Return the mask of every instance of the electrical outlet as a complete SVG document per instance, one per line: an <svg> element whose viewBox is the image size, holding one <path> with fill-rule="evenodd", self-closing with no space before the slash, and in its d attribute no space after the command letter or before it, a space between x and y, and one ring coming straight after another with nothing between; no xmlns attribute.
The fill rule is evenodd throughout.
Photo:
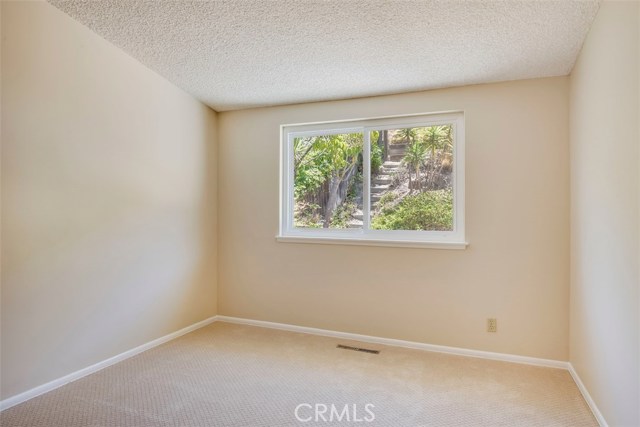
<svg viewBox="0 0 640 427"><path fill-rule="evenodd" d="M487 332L497 332L497 319L495 318L488 318L487 321Z"/></svg>

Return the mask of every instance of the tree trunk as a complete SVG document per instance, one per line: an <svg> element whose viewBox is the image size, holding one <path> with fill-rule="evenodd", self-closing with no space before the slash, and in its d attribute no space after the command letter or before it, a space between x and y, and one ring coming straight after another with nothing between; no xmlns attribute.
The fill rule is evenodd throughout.
<svg viewBox="0 0 640 427"><path fill-rule="evenodd" d="M328 198L327 205L325 209L324 217L323 228L329 228L332 217L337 203L338 193L339 188L341 181L339 178L334 175L332 175L330 179L329 188L329 193Z"/></svg>
<svg viewBox="0 0 640 427"><path fill-rule="evenodd" d="M389 145L388 130L384 130L379 134L382 136L383 146L383 162L388 160L389 158Z"/></svg>

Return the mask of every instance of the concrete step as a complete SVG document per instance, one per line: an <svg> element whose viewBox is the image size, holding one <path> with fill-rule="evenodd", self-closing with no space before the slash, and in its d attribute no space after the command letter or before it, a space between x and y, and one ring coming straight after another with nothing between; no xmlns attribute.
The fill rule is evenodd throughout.
<svg viewBox="0 0 640 427"><path fill-rule="evenodd" d="M362 221L363 219L363 212L359 210L352 214L352 218L357 220Z"/></svg>
<svg viewBox="0 0 640 427"><path fill-rule="evenodd" d="M398 167L387 167L383 166L380 168L380 172L383 174L393 174L399 171L401 169Z"/></svg>
<svg viewBox="0 0 640 427"><path fill-rule="evenodd" d="M363 224L364 223L360 220L352 220L347 223L347 228L362 228Z"/></svg>
<svg viewBox="0 0 640 427"><path fill-rule="evenodd" d="M387 185L377 185L373 186L370 188L372 196L374 194L375 194L384 192L390 189L390 185L386 184Z"/></svg>
<svg viewBox="0 0 640 427"><path fill-rule="evenodd" d="M391 184L393 178L389 175L378 175L373 179L373 183L377 185L382 185Z"/></svg>
<svg viewBox="0 0 640 427"><path fill-rule="evenodd" d="M374 202L378 202L382 197L382 194L378 193L374 194L372 192L371 197L371 201L373 205Z"/></svg>
<svg viewBox="0 0 640 427"><path fill-rule="evenodd" d="M401 161L385 161L382 165L383 167L390 168L396 168L400 167L401 163Z"/></svg>

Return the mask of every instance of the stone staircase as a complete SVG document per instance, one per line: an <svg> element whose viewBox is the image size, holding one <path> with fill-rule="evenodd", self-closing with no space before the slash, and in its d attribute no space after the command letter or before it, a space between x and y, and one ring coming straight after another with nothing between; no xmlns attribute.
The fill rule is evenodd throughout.
<svg viewBox="0 0 640 427"><path fill-rule="evenodd" d="M397 172L401 164L401 161L385 161L381 167L378 174L373 178L371 188L370 186L371 196L371 211L375 210L378 202L386 191L390 189L393 177L391 176ZM348 224L348 228L361 228L363 224L363 213L361 210L357 210L352 216L352 220Z"/></svg>
<svg viewBox="0 0 640 427"><path fill-rule="evenodd" d="M385 161L381 167L378 173L373 180L371 188L371 210L373 211L376 207L377 203L385 192L390 188L393 177L400 167L401 163L400 161Z"/></svg>

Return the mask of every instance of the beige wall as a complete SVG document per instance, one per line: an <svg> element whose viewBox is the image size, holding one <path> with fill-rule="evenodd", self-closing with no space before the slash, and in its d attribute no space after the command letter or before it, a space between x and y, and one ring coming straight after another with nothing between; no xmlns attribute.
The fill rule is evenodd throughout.
<svg viewBox="0 0 640 427"><path fill-rule="evenodd" d="M639 178L640 112L638 31L640 11L638 2L612 2L604 1L596 18L571 76L570 102L571 162L571 319L570 360L610 426L640 426L639 404L640 400L639 304L639 228L640 220L639 199L640 189Z"/></svg>
<svg viewBox="0 0 640 427"><path fill-rule="evenodd" d="M569 206L568 139L568 78L550 78L363 99L219 113L220 158L219 205L219 314L446 345L568 361ZM278 228L279 124L461 109L465 111L466 133L467 250L445 250L279 243L275 239ZM499 333L485 333L486 317L497 317Z"/></svg>
<svg viewBox="0 0 640 427"><path fill-rule="evenodd" d="M215 113L50 5L38 2L2 2L2 336L2 398L8 397L90 365L214 315L216 311L216 192Z"/></svg>
<svg viewBox="0 0 640 427"><path fill-rule="evenodd" d="M571 78L541 79L363 99L215 113L53 7L41 2L2 2L2 249L1 278L2 400L214 315L218 306L221 314L423 342L571 361L611 425L638 425L639 373L640 180L638 59L640 8L636 2L603 4ZM466 116L467 251L279 243L275 241L278 226L279 124L463 109ZM498 317L499 333L485 333L486 317ZM569 340L569 273L571 244L571 336ZM217 161L216 132L220 140L218 181Z"/></svg>

